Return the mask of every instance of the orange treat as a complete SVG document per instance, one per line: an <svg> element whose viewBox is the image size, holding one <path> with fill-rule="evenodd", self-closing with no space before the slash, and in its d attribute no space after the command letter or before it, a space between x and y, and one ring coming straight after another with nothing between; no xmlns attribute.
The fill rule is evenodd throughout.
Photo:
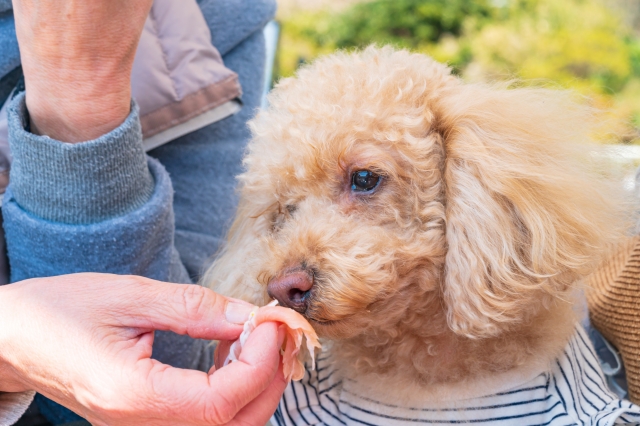
<svg viewBox="0 0 640 426"><path fill-rule="evenodd" d="M292 309L276 306L277 300L263 307L257 307L251 314L250 318L244 325L244 329L239 339L231 345L230 352L223 365L225 365L238 359L242 348L253 330L262 323L270 321L280 323L286 326L286 336L281 351L283 358L284 373L286 381L302 379L305 371L303 364L298 355L302 346L303 335L306 340L306 347L312 359L312 369L315 369L315 348L321 348L315 331L304 317Z"/></svg>

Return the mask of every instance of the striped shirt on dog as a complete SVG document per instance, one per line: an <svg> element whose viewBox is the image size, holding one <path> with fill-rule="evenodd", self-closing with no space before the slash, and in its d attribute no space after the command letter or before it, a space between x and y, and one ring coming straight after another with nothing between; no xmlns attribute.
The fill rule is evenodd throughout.
<svg viewBox="0 0 640 426"><path fill-rule="evenodd" d="M326 358L319 357L317 371L308 371L303 380L289 385L271 421L274 426L326 425L365 426L452 425L458 424L517 426L539 425L552 426L585 426L640 425L640 407L625 400L620 400L607 388L598 361L584 330L580 326L551 370L543 373L532 380L513 389L488 396L468 399L454 408L401 407L387 402L376 401L350 391L347 381L337 378Z"/></svg>

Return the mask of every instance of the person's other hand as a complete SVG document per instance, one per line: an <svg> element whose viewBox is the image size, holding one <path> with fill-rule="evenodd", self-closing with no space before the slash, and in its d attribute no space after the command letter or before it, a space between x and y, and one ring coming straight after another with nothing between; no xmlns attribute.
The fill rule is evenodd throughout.
<svg viewBox="0 0 640 426"><path fill-rule="evenodd" d="M94 139L114 129L124 121L130 112L131 90L130 85L131 71L140 36L153 0L69 0L61 1L13 0L13 7L26 87L26 102L30 115L32 132L47 135L63 142L80 142Z"/></svg>
<svg viewBox="0 0 640 426"><path fill-rule="evenodd" d="M251 305L223 297L200 286L167 284L140 277L97 274L78 274L58 277L32 279L0 288L0 391L13 392L35 390L71 409L95 425L219 425L223 424L264 425L275 410L286 385L282 371L279 350L284 336L275 323L262 324L252 333L243 350L239 361L207 374L199 371L176 369L151 359L153 330L169 330L196 338L231 340L237 339L251 309Z"/></svg>

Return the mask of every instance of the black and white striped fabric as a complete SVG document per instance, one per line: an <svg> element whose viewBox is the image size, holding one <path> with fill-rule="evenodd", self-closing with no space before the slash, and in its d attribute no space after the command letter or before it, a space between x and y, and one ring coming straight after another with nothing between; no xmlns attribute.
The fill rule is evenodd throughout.
<svg viewBox="0 0 640 426"><path fill-rule="evenodd" d="M585 331L580 326L571 338L562 355L556 362L552 369L513 389L492 395L455 402L451 406L425 407L401 407L386 401L376 401L350 391L349 381L341 379L332 368L327 358L319 357L317 371L308 371L303 380L289 385L271 422L279 426L308 425L389 426L471 424L481 426L497 425L510 426L546 425L551 426L587 426L640 425L640 407L625 400L620 400L607 388L600 367Z"/></svg>

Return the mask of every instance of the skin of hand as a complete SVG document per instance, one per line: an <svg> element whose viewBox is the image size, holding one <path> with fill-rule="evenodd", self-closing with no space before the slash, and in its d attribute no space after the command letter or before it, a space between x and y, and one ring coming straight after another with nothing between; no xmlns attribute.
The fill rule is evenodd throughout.
<svg viewBox="0 0 640 426"><path fill-rule="evenodd" d="M64 142L79 142L92 140L118 127L130 113L131 89L130 85L131 71L140 36L153 0L68 0L62 1L14 0L13 5L16 28L26 86L26 101L33 133L45 135Z"/></svg>
<svg viewBox="0 0 640 426"><path fill-rule="evenodd" d="M57 277L33 279L0 287L0 391L11 392L34 390L73 410L94 425L125 426L142 424L151 426L188 425L264 425L273 413L286 386L279 350L285 335L275 323L262 324L252 333L238 361L208 373L174 368L151 359L154 330L167 330L197 338L231 341L237 339L251 309L251 305L221 296L200 286L163 283L140 277L84 273Z"/></svg>

